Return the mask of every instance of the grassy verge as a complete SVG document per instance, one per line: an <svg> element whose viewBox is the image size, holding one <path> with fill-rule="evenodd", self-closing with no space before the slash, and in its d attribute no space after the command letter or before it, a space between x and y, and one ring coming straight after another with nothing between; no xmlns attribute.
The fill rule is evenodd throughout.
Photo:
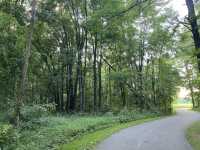
<svg viewBox="0 0 200 150"><path fill-rule="evenodd" d="M61 150L89 150L94 148L97 143L98 143L112 134L120 130L128 127L133 126L144 123L150 121L156 120L160 118L161 117L157 117L153 118L143 119L126 123L120 124L116 124L111 127L101 130L91 133L85 135L67 144L62 146L60 149Z"/></svg>
<svg viewBox="0 0 200 150"><path fill-rule="evenodd" d="M93 130L97 130L103 128L101 127L107 126L110 124L114 124L116 121L115 117L105 116L65 116L61 117L57 116L51 116L44 118L40 118L36 123L34 122L28 122L24 124L21 130L20 132L19 130L20 136L19 143L17 146L18 149L23 150L28 150L26 149L35 150L40 150L44 149L53 150L58 149L60 144L61 145L67 143L83 133L92 132Z"/></svg>
<svg viewBox="0 0 200 150"><path fill-rule="evenodd" d="M188 128L187 133L187 138L190 144L191 144L194 149L195 150L200 150L200 122L197 122L195 123L191 126Z"/></svg>
<svg viewBox="0 0 200 150"><path fill-rule="evenodd" d="M20 127L16 129L13 134L16 135L16 142L12 142L13 149L20 150L55 150L59 149L61 145L68 144L72 141L76 140L78 138L88 134L104 130L106 130L106 134L107 136L120 129L127 127L126 124L129 125L128 122L132 122L134 120L139 120L156 117L160 116L161 114L157 112L143 112L123 110L119 113L115 115L110 112L103 115L95 115L95 116L87 114L83 115L61 115L63 116L57 115L51 115L33 118L31 112L30 120L21 122ZM97 142L101 139L105 138L103 133L101 134L94 134L91 138L99 136ZM93 142L89 138L87 142ZM138 122L137 121L132 123L134 124ZM11 149L9 145L6 146ZM108 129L112 127L115 128Z"/></svg>
<svg viewBox="0 0 200 150"><path fill-rule="evenodd" d="M200 108L193 108L194 111L200 112Z"/></svg>

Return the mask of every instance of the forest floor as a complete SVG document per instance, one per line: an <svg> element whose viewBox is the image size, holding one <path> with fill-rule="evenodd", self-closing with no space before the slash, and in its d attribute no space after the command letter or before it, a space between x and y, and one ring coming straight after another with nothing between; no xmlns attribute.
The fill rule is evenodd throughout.
<svg viewBox="0 0 200 150"><path fill-rule="evenodd" d="M200 114L196 112L190 111L185 109L181 109L177 111L177 115L148 123L125 129L117 133L112 135L112 136L105 140L97 146L97 150L112 150L110 149L119 150L173 150L192 150L192 148L188 142L185 136L185 131L189 126L191 124L196 121L200 120Z"/></svg>
<svg viewBox="0 0 200 150"><path fill-rule="evenodd" d="M73 115L50 115L45 117L37 118L29 121L25 121L21 123L20 127L15 129L13 135L16 135L15 141L10 144L5 145L5 149L34 150L47 150L45 149L52 150L59 149L63 145L71 142L85 135L106 129L108 129L118 125L120 125L116 127L127 127L134 124L142 123L146 121L149 121L162 115L155 112L154 113L150 112L143 112L143 113L135 111L123 111L118 114L114 115L113 113L109 112L105 114L97 115L82 114L78 115L79 114ZM4 121L7 115L0 114L0 124L8 124L8 122Z"/></svg>

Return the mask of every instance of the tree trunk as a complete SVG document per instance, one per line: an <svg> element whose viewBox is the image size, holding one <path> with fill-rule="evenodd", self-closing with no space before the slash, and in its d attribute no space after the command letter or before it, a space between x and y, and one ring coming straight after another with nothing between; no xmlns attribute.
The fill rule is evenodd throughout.
<svg viewBox="0 0 200 150"><path fill-rule="evenodd" d="M151 81L152 79L152 91L153 95L152 93L153 98L153 102L156 107L156 91L155 87L156 89L155 84L155 70L154 65L154 61L152 58L152 76L151 74L152 78Z"/></svg>
<svg viewBox="0 0 200 150"><path fill-rule="evenodd" d="M27 43L26 48L24 54L24 60L22 68L22 74L20 86L20 90L17 98L16 107L16 122L15 122L17 126L19 125L20 115L20 110L21 106L24 102L25 91L25 87L27 75L28 67L29 63L29 59L31 55L31 51L32 41L34 27L36 11L36 7L37 1L35 0L33 0L31 6L32 4L31 19L29 32L27 38Z"/></svg>
<svg viewBox="0 0 200 150"><path fill-rule="evenodd" d="M95 35L93 46L93 111L96 112L97 108L96 109L97 103L97 70L96 66L97 62L97 35Z"/></svg>
<svg viewBox="0 0 200 150"><path fill-rule="evenodd" d="M194 96L194 92L193 87L191 82L190 71L188 65L188 63L185 63L185 65L187 76L186 74L188 82L191 95L192 100L193 108L195 108L195 103Z"/></svg>
<svg viewBox="0 0 200 150"><path fill-rule="evenodd" d="M85 30L85 36L84 34L85 38L85 42L84 53L84 65L82 73L82 91L83 89L82 96L82 103L81 110L84 111L85 111L86 91L86 83L87 67L87 57L88 41L88 30L86 25ZM85 20L87 24L88 21L88 15L87 0L84 1L85 9Z"/></svg>
<svg viewBox="0 0 200 150"><path fill-rule="evenodd" d="M100 56L100 60L98 66L98 71L99 81L98 94L99 98L98 105L98 110L101 111L102 101L102 79L101 74L102 60Z"/></svg>
<svg viewBox="0 0 200 150"><path fill-rule="evenodd" d="M61 68L62 66L61 71L61 88L60 95L60 99L61 103L60 101L61 109L60 111L63 112L64 110L64 66L62 63L62 65Z"/></svg>
<svg viewBox="0 0 200 150"><path fill-rule="evenodd" d="M110 76L111 74L111 68L109 65L108 69L109 77L108 81L109 79L108 84L108 88L109 102L109 106L112 107L112 89L111 85L112 87L111 82Z"/></svg>
<svg viewBox="0 0 200 150"><path fill-rule="evenodd" d="M125 86L123 85L124 84L120 82L120 88L121 92L122 104L122 105L124 109L127 105L126 103L126 99Z"/></svg>
<svg viewBox="0 0 200 150"><path fill-rule="evenodd" d="M197 22L197 18L194 7L194 3L193 0L186 0L186 4L188 9L188 18L192 31L193 38L195 45L196 51L196 55L198 64L198 68L200 72L200 39L199 28Z"/></svg>
<svg viewBox="0 0 200 150"><path fill-rule="evenodd" d="M72 68L73 66L72 64L68 64L67 67L67 98L66 111L73 111L75 108L75 104L73 90L74 92L73 85L73 72Z"/></svg>

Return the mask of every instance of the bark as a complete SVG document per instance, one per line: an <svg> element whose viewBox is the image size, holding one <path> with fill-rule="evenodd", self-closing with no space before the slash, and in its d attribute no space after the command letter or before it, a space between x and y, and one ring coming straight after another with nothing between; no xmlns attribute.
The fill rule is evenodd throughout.
<svg viewBox="0 0 200 150"><path fill-rule="evenodd" d="M55 102L57 105L56 106L56 110L59 111L61 110L60 99L60 94L59 81L58 76L55 77L56 79L55 91L55 95L56 99L55 97Z"/></svg>
<svg viewBox="0 0 200 150"><path fill-rule="evenodd" d="M62 63L61 74L61 84L60 97L60 103L61 107L60 111L63 112L64 110L64 66Z"/></svg>
<svg viewBox="0 0 200 150"><path fill-rule="evenodd" d="M85 38L86 36L85 41L85 50L84 54L85 52L84 61L83 76L82 75L83 85L82 84L83 91L83 97L82 110L85 111L86 96L86 83L87 69L87 55L88 41L88 37L87 36L88 32L86 30L86 33Z"/></svg>
<svg viewBox="0 0 200 150"><path fill-rule="evenodd" d="M87 57L88 41L88 30L86 26L85 28L85 48L84 55L85 53L84 58L84 65L83 69L82 82L83 82L82 85L83 94L82 95L82 103L81 110L84 111L85 111L85 107L86 93L86 83L85 85L86 81L87 69L86 71L87 67ZM87 2L87 0L85 0L85 18L87 24L88 17Z"/></svg>
<svg viewBox="0 0 200 150"><path fill-rule="evenodd" d="M192 31L193 38L195 46L196 51L196 55L198 64L198 68L200 72L200 39L199 28L197 22L197 18L194 6L194 4L193 0L186 0L186 4L188 9L188 18Z"/></svg>
<svg viewBox="0 0 200 150"><path fill-rule="evenodd" d="M67 72L67 80L68 82L67 86L68 84L67 89L67 103L68 101L67 106L68 106L67 111L74 111L75 107L74 93L73 78L73 69L72 71L73 65L71 64L69 64L67 68L68 72L67 70L68 74Z"/></svg>
<svg viewBox="0 0 200 150"><path fill-rule="evenodd" d="M190 91L192 100L193 108L195 108L195 103L194 96L194 92L191 79L190 74L190 72L189 67L187 62L185 65L185 66L187 74L187 78Z"/></svg>
<svg viewBox="0 0 200 150"><path fill-rule="evenodd" d="M143 92L143 70L144 64L143 66L144 56L144 41L142 38L141 45L139 52L139 65L138 67L139 71L138 69L139 84L139 96L140 94L139 99L140 99L138 105L139 103L140 108L143 109L144 107L144 105L145 101L144 103Z"/></svg>
<svg viewBox="0 0 200 150"><path fill-rule="evenodd" d="M98 80L99 78L98 83L99 81L98 94L99 98L98 105L98 110L101 111L102 101L102 79L101 74L102 60L100 56L100 60L98 66Z"/></svg>
<svg viewBox="0 0 200 150"><path fill-rule="evenodd" d="M122 104L123 108L125 108L127 104L126 103L126 98L125 85L124 87L123 83L120 83L121 96L122 100Z"/></svg>
<svg viewBox="0 0 200 150"><path fill-rule="evenodd" d="M109 75L108 87L109 97L109 104L111 108L112 106L112 88L110 76L111 72L111 68L110 65L108 69Z"/></svg>
<svg viewBox="0 0 200 150"><path fill-rule="evenodd" d="M21 106L24 102L25 98L25 88L27 75L29 63L29 59L31 55L32 38L33 36L34 26L35 22L36 8L37 1L35 0L33 0L31 6L32 4L32 7L31 16L30 27L27 38L27 43L26 48L24 54L24 60L22 68L22 74L20 86L20 90L17 98L16 107L16 123L17 127L19 125L20 115L20 110Z"/></svg>
<svg viewBox="0 0 200 150"><path fill-rule="evenodd" d="M152 88L153 98L153 102L156 107L156 91L155 87L156 89L155 82L155 72L154 61L152 58L152 76L151 74L152 78L151 81L152 79Z"/></svg>
<svg viewBox="0 0 200 150"><path fill-rule="evenodd" d="M97 108L97 70L96 66L97 62L97 34L96 34L94 39L93 48L93 111L96 112Z"/></svg>

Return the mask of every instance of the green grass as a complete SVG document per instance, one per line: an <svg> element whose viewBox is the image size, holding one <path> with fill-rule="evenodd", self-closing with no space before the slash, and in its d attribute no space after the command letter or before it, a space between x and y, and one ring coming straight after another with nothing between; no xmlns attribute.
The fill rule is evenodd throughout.
<svg viewBox="0 0 200 150"><path fill-rule="evenodd" d="M94 116L90 115L82 116L78 115L68 116L69 115L63 116L51 116L38 118L35 120L23 123L20 129L18 129L19 141L18 139L16 150L28 150L26 149L35 150L56 150L60 148L60 146L70 142L80 137L89 133L93 133L96 131L100 131L111 127L119 124L123 126L125 122L130 122L134 120L139 120L147 118L151 118L162 115L158 113L144 112L143 113L134 111L123 111L116 115L111 114L113 113L108 113L104 115L100 116ZM93 140L88 140L91 141Z"/></svg>
<svg viewBox="0 0 200 150"><path fill-rule="evenodd" d="M176 99L173 103L172 105L174 109L183 108L192 109L192 103L191 99Z"/></svg>
<svg viewBox="0 0 200 150"><path fill-rule="evenodd" d="M200 108L193 108L194 111L200 112Z"/></svg>
<svg viewBox="0 0 200 150"><path fill-rule="evenodd" d="M175 109L182 108L192 109L192 104L173 104L173 108Z"/></svg>
<svg viewBox="0 0 200 150"><path fill-rule="evenodd" d="M187 133L187 138L189 142L192 146L194 150L200 150L200 121L193 124L193 125L188 128Z"/></svg>
<svg viewBox="0 0 200 150"><path fill-rule="evenodd" d="M89 142L95 143L108 136L114 132L122 128L128 127L129 125L133 125L138 122L138 123L143 122L135 120L140 120L150 118L157 117L162 115L162 113L156 112L146 112L148 111L141 112L134 110L130 111L125 109L120 111L119 113L114 115L112 112L104 113L106 114L92 115L88 114L64 115L44 115L40 117L36 116L28 111L28 115L24 115L29 119L25 120L22 120L20 124L19 128L15 128L13 131L13 135L16 135L15 141L13 141L11 146L15 148L10 148L10 145L5 145L9 148L7 149L24 150L58 150L63 145L68 144L77 139L88 134L92 134L89 139L85 137L86 143L85 141L87 147ZM8 121L2 120L4 124ZM5 116L0 113L0 117ZM106 133L102 131L106 130ZM127 122L132 122L130 124ZM92 144L88 145L91 146Z"/></svg>
<svg viewBox="0 0 200 150"><path fill-rule="evenodd" d="M94 148L96 144L103 140L104 139L108 137L112 134L120 130L128 127L133 126L144 123L146 122L155 120L161 118L159 117L154 117L156 118L151 118L145 119L134 121L127 123L120 124L116 124L111 127L91 133L85 135L67 144L62 146L60 149L61 150L89 150Z"/></svg>
<svg viewBox="0 0 200 150"><path fill-rule="evenodd" d="M19 143L17 148L21 150L25 150L29 149L34 150L40 150L45 149L52 150L57 149L60 145L68 142L75 138L75 137L87 132L90 132L94 130L97 130L115 123L117 121L115 117L103 116L75 116L57 117L49 116L51 117L41 118L40 120L36 120L42 124L38 126L35 126L37 125L30 123L32 122L24 124L24 129L19 132L20 136ZM30 128L35 127L32 129Z"/></svg>

